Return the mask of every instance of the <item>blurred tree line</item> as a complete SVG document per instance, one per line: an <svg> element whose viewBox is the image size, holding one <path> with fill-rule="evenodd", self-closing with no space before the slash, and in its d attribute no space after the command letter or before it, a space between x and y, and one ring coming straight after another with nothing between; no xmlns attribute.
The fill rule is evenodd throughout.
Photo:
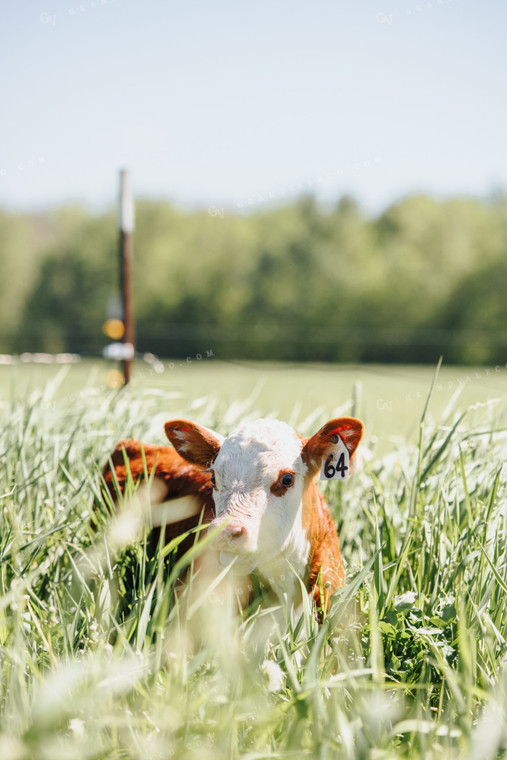
<svg viewBox="0 0 507 760"><path fill-rule="evenodd" d="M507 198L499 193L488 201L461 198L442 201L423 196L407 197L374 218L365 215L353 199L344 196L335 207L319 208L312 196L304 196L283 207L258 211L245 215L228 211L214 216L205 211L182 212L169 203L144 200L137 203L135 242L135 308L138 351L149 351L163 357L184 357L211 349L216 357L303 361L435 362L442 352L448 363L503 363L507 358ZM45 351L73 351L88 355L99 354L108 341L101 329L118 287L116 214L94 214L82 207L68 206L41 214L0 213L0 352Z"/></svg>

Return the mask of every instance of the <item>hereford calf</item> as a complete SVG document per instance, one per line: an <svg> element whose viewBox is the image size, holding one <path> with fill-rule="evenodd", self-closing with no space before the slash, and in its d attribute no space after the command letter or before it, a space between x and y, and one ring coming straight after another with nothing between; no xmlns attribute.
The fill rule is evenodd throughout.
<svg viewBox="0 0 507 760"><path fill-rule="evenodd" d="M202 515L210 528L223 527L214 542L223 564L235 559L235 570L247 575L255 572L281 599L286 595L290 603L298 604L301 600L297 574L303 579L317 609L327 609L332 591L344 585L345 579L336 528L325 500L314 481L323 460L338 441L342 442L352 458L363 434L363 424L355 418L343 417L329 421L310 438L302 438L283 422L262 419L241 425L226 438L186 419L166 422L165 431L174 448L148 445L130 441L119 443L104 474L107 485L113 493L115 480L122 491L127 478L126 457L134 480L142 479L145 473L152 474L150 499L153 510L162 508L167 540L197 525ZM180 548L187 549L190 539ZM325 598L320 598L324 588Z"/></svg>

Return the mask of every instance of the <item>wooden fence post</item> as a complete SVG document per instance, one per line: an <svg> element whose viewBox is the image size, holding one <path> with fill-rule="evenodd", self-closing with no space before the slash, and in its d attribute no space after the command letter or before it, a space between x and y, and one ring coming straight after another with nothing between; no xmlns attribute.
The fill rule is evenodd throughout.
<svg viewBox="0 0 507 760"><path fill-rule="evenodd" d="M123 342L124 350L122 365L125 385L130 381L135 350L132 292L133 242L134 222L134 201L130 186L128 170L120 170L120 195L119 216L120 238L120 285L122 309L122 319L124 326Z"/></svg>

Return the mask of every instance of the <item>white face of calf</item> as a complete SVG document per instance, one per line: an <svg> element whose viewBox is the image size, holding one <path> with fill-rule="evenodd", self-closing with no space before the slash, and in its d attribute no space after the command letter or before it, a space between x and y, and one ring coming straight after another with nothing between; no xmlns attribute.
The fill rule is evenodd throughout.
<svg viewBox="0 0 507 760"><path fill-rule="evenodd" d="M305 490L320 466L321 459L333 433L339 431L338 423L343 423L340 432L352 455L362 434L362 424L351 417L329 422L310 439L301 439L288 424L273 420L259 420L241 425L225 439L215 433L186 420L169 421L165 427L167 435L182 457L210 471L217 516L210 527L222 525L223 529L215 543L217 549L237 556L240 571L247 572L257 569L261 573L278 558L285 556L293 562L301 573L301 565L306 563L310 547L309 539L304 528L302 514Z"/></svg>
<svg viewBox="0 0 507 760"><path fill-rule="evenodd" d="M211 466L216 516L212 526L223 524L225 528L216 543L217 548L240 555L242 559L258 565L279 555L286 549L289 542L297 537L293 535L301 505L304 479L307 469L301 457L302 441L289 426L281 422L270 420L260 420L238 427L224 442Z"/></svg>

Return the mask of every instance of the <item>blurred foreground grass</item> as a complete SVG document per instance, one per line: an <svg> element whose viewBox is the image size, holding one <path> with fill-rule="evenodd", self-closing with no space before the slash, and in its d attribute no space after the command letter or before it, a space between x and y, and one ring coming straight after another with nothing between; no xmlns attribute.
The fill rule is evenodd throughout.
<svg viewBox="0 0 507 760"><path fill-rule="evenodd" d="M146 535L129 546L110 530L111 520L100 490L99 466L119 438L131 436L162 441L162 421L178 413L226 433L242 418L275 411L267 399L242 396L239 386L209 383L210 398L191 396L194 386L154 388L134 386L119 393L102 391L95 382L64 392L56 381L19 384L1 404L0 451L0 757L4 760L36 758L181 758L190 759L275 758L489 758L507 755L507 603L506 480L502 473L507 447L505 402L470 408L463 395L449 404L444 416L438 404L438 378L425 420L408 441L398 432L396 449L380 455L368 434L362 447L371 454L351 480L329 486L328 499L338 524L349 585L337 594L327 622L319 628L306 609L300 620L288 609L281 620L261 606L240 619L216 601L212 589L186 604L186 591L175 597L175 574L169 570L163 548L147 552ZM304 398L296 383L286 379L278 391L300 433L311 433L339 407L345 413L357 408L370 431L368 410L376 406L364 384L362 401L342 391L330 409ZM94 535L89 526L92 500L97 499L103 529ZM337 382L335 375L309 370L324 389Z"/></svg>

